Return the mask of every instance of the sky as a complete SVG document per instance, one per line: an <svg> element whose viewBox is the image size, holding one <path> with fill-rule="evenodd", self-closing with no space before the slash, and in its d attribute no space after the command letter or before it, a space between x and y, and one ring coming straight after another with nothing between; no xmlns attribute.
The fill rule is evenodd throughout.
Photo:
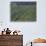
<svg viewBox="0 0 46 46"><path fill-rule="evenodd" d="M14 30L18 29L16 30L21 30L23 33L23 42L24 46L27 42L32 41L32 39L34 39L40 37L46 38L46 0L0 0L0 33L5 27L5 30L8 26L10 29L10 30L14 31ZM34 22L11 22L10 19L10 2L13 1L36 1L37 2L36 11L37 20Z"/></svg>

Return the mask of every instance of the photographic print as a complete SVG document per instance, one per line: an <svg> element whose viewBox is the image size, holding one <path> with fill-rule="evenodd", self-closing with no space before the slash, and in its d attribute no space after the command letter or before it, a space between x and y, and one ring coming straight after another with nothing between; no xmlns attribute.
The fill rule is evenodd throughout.
<svg viewBox="0 0 46 46"><path fill-rule="evenodd" d="M46 2L45 0L0 0L0 46L46 46L46 4L45 6Z"/></svg>
<svg viewBox="0 0 46 46"><path fill-rule="evenodd" d="M10 9L11 15L11 21L36 21L36 2L11 2L10 6L11 10Z"/></svg>

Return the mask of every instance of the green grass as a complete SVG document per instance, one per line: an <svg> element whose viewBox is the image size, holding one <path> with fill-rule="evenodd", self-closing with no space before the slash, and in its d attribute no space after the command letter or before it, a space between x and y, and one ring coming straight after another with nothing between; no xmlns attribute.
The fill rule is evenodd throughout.
<svg viewBox="0 0 46 46"><path fill-rule="evenodd" d="M11 5L11 21L36 21L36 5L17 5L13 4L15 5Z"/></svg>

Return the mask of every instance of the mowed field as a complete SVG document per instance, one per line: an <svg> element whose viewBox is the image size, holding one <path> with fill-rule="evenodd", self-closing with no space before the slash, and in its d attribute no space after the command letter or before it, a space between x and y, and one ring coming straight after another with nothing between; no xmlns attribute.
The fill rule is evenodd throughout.
<svg viewBox="0 0 46 46"><path fill-rule="evenodd" d="M36 21L36 4L26 5L16 5L16 3L12 4L11 5L11 21Z"/></svg>

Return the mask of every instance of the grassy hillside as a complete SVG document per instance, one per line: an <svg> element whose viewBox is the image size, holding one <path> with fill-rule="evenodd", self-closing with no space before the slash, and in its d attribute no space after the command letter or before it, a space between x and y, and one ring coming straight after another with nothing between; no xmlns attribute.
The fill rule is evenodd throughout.
<svg viewBox="0 0 46 46"><path fill-rule="evenodd" d="M30 4L24 5L26 4L22 5L23 4L17 5L16 3L12 3L11 6L11 21L36 21L36 4L31 4L29 5Z"/></svg>

